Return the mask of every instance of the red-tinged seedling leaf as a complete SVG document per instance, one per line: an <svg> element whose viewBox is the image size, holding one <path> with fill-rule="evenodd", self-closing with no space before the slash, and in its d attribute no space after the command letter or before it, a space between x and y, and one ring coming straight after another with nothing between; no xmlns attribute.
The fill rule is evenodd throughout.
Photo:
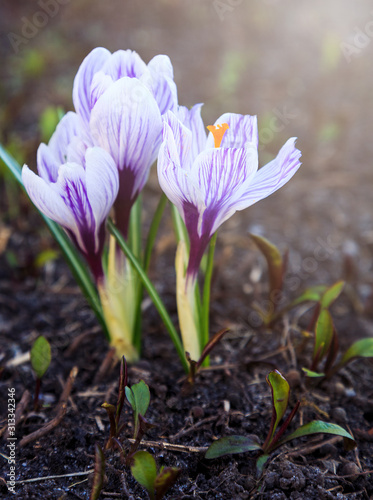
<svg viewBox="0 0 373 500"><path fill-rule="evenodd" d="M233 454L242 453L250 451L261 450L261 446L258 437L254 435L244 436L240 436L234 435L232 436L227 436L219 439L213 442L208 449L206 453L205 458L210 459L221 457L226 455Z"/></svg>
<svg viewBox="0 0 373 500"><path fill-rule="evenodd" d="M167 467L162 469L157 476L154 484L156 493L155 496L155 500L161 500L169 489L173 486L179 476L181 472L181 469L177 467Z"/></svg>
<svg viewBox="0 0 373 500"><path fill-rule="evenodd" d="M319 315L316 323L315 332L315 339L313 355L313 361L312 365L311 370L316 370L317 365L320 361L328 352L330 348L333 338L334 332L334 327L332 319L330 312L326 309L322 309Z"/></svg>
<svg viewBox="0 0 373 500"><path fill-rule="evenodd" d="M115 418L117 430L118 430L118 426L125 399L125 389L127 385L127 364L124 356L122 356L119 380L119 384L117 404L116 411L116 416Z"/></svg>
<svg viewBox="0 0 373 500"><path fill-rule="evenodd" d="M319 421L312 421L300 427L295 431L289 435L280 440L277 444L278 447L294 439L314 434L328 434L340 436L344 438L344 442L346 449L350 450L356 447L356 443L353 437L344 429L340 426L336 424Z"/></svg>
<svg viewBox="0 0 373 500"><path fill-rule="evenodd" d="M133 462L131 466L131 471L133 476L138 483L146 489L148 493L151 500L155 499L154 491L155 489L155 481L157 476L156 463L152 455L145 451L139 451L134 454L133 458Z"/></svg>
<svg viewBox="0 0 373 500"><path fill-rule="evenodd" d="M250 236L263 254L267 262L269 275L270 293L270 298L273 293L282 291L284 272L285 274L285 263L279 250L277 247L264 237L258 235L250 234Z"/></svg>
<svg viewBox="0 0 373 500"><path fill-rule="evenodd" d="M265 450L270 444L277 428L286 411L288 405L290 388L287 381L278 370L274 370L265 378L271 389L272 397L272 406L273 408L271 426L266 440L263 446Z"/></svg>
<svg viewBox="0 0 373 500"><path fill-rule="evenodd" d="M353 359L357 357L373 357L373 338L369 338L365 339L362 339L352 344L342 357L341 361L337 364L339 368L349 362Z"/></svg>
<svg viewBox="0 0 373 500"><path fill-rule="evenodd" d="M38 379L40 379L43 377L49 366L51 361L51 348L49 343L44 336L39 336L35 341L32 347L30 354L31 363L32 367L35 372Z"/></svg>
<svg viewBox="0 0 373 500"><path fill-rule="evenodd" d="M327 287L323 285L318 285L308 289L297 298L290 304L290 308L294 307L305 302L318 302L320 301L322 296L327 289Z"/></svg>
<svg viewBox="0 0 373 500"><path fill-rule="evenodd" d="M339 348L339 343L337 334L335 328L333 328L333 335L332 339L327 358L325 364L324 369L327 375L331 372L332 368L337 356Z"/></svg>
<svg viewBox="0 0 373 500"><path fill-rule="evenodd" d="M308 369L304 367L302 369L305 373L307 377L314 378L321 378L325 376L325 373L316 372Z"/></svg>
<svg viewBox="0 0 373 500"><path fill-rule="evenodd" d="M115 406L110 404L106 402L105 402L100 406L106 410L109 418L110 426L110 433L108 441L106 444L105 449L109 449L111 446L111 438L116 437L117 437L117 428L115 418L116 409Z"/></svg>
<svg viewBox="0 0 373 500"><path fill-rule="evenodd" d="M321 298L320 303L322 308L325 309L330 308L334 301L338 298L342 291L344 287L345 283L344 281L338 281L326 290Z"/></svg>
<svg viewBox="0 0 373 500"><path fill-rule="evenodd" d="M93 484L90 496L90 500L97 500L101 492L103 486L105 473L105 459L104 454L100 446L97 443L95 446L95 460L94 473Z"/></svg>
<svg viewBox="0 0 373 500"><path fill-rule="evenodd" d="M215 334L209 341L205 346L203 350L200 358L197 363L196 368L198 369L202 364L205 358L209 355L212 350L216 345L229 330L228 328L224 328Z"/></svg>

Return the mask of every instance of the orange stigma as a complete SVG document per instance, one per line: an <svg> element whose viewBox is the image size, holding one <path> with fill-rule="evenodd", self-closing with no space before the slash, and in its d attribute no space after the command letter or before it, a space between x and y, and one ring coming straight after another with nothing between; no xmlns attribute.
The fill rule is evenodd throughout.
<svg viewBox="0 0 373 500"><path fill-rule="evenodd" d="M215 148L219 148L221 144L223 138L226 131L229 127L230 126L226 123L221 123L223 124L213 125L207 126L207 128L212 134L214 138L214 144Z"/></svg>

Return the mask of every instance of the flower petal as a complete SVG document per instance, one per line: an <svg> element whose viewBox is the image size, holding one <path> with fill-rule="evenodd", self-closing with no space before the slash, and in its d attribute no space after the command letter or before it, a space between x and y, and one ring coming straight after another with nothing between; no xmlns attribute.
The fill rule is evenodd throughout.
<svg viewBox="0 0 373 500"><path fill-rule="evenodd" d="M45 215L65 228L71 229L72 231L76 231L76 224L71 212L64 202L62 198L53 187L53 184L50 184L30 170L27 165L24 165L22 171L22 180L26 190L31 200L38 209Z"/></svg>
<svg viewBox="0 0 373 500"><path fill-rule="evenodd" d="M180 106L178 110L178 117L181 122L192 132L192 160L194 160L198 155L201 152L206 148L206 130L203 122L201 116L201 109L203 104L195 104L190 110L184 106Z"/></svg>
<svg viewBox="0 0 373 500"><path fill-rule="evenodd" d="M136 52L128 49L129 50L119 50L113 53L106 61L102 69L105 74L108 75L115 81L123 77L140 78L147 68L146 64Z"/></svg>
<svg viewBox="0 0 373 500"><path fill-rule="evenodd" d="M153 94L157 102L162 116L167 110L176 111L178 99L177 94L177 88L174 81L173 68L169 57L165 55L156 55L148 64L148 69L150 72L152 82L151 86L153 91Z"/></svg>
<svg viewBox="0 0 373 500"><path fill-rule="evenodd" d="M119 185L118 171L113 159L106 151L98 147L88 148L86 154L86 185L88 198L96 223L96 227L99 227L107 217L116 198L118 193Z"/></svg>
<svg viewBox="0 0 373 500"><path fill-rule="evenodd" d="M164 124L164 131L166 123L171 130L174 142L176 147L177 153L177 161L175 158L175 162L179 164L185 171L190 170L192 163L193 159L192 154L192 131L179 120L173 112L169 111L163 116Z"/></svg>
<svg viewBox="0 0 373 500"><path fill-rule="evenodd" d="M150 167L155 159L155 143L158 148L162 127L162 121L158 106L154 98L145 85L135 78L123 77L111 85L98 100L92 111L90 125L91 133L95 143L111 154L119 170L131 170L136 177L132 192L133 196L142 188L146 181Z"/></svg>
<svg viewBox="0 0 373 500"><path fill-rule="evenodd" d="M197 207L199 213L203 213L205 206L203 199L203 195L198 186L190 171L183 168L180 163L180 153L174 136L173 131L168 123L164 123L163 141L159 153L157 166L158 170L158 177L161 188L169 199L178 209L183 218L184 216L184 207L187 202Z"/></svg>
<svg viewBox="0 0 373 500"><path fill-rule="evenodd" d="M73 91L73 101L76 112L81 116L84 122L88 124L91 110L91 85L94 74L102 69L105 63L112 54L105 48L99 47L91 51L82 62L76 75L74 80Z"/></svg>
<svg viewBox="0 0 373 500"><path fill-rule="evenodd" d="M81 121L78 115L73 112L68 112L61 120L58 124L47 146L43 143L39 146L37 154L37 163L39 175L48 182L56 182L58 174L58 170L59 166L67 161L68 152L68 148L74 137L78 136L82 127Z"/></svg>
<svg viewBox="0 0 373 500"><path fill-rule="evenodd" d="M258 145L258 137L257 116L243 115L231 113L226 113L216 120L215 125L226 123L229 125L229 129L225 133L221 145L222 148L241 148L246 147L246 144L253 143L257 149ZM214 139L211 133L209 133L207 141L207 147L214 147Z"/></svg>
<svg viewBox="0 0 373 500"><path fill-rule="evenodd" d="M200 189L204 194L204 203L207 208L203 216L203 221L198 230L200 234L208 232L210 237L223 222L229 218L237 209L237 203L239 203L243 192L245 191L252 180L257 170L258 162L257 150L252 144L250 147L237 149L233 148L216 148L207 150L199 155L193 165L192 169L192 173L198 180L198 185Z"/></svg>
<svg viewBox="0 0 373 500"><path fill-rule="evenodd" d="M258 170L246 192L242 194L237 210L242 210L263 199L273 193L287 183L296 172L301 164L299 160L301 153L295 146L296 138L290 138L280 150L276 158L266 165Z"/></svg>
<svg viewBox="0 0 373 500"><path fill-rule="evenodd" d="M107 75L102 71L98 71L93 77L91 85L90 108L92 109L100 96L107 90L113 82L111 76Z"/></svg>

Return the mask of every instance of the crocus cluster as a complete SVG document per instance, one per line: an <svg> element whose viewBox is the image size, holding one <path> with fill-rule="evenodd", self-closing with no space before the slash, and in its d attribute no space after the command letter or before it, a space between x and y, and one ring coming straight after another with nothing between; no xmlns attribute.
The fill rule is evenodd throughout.
<svg viewBox="0 0 373 500"><path fill-rule="evenodd" d="M130 332L134 324L133 311L123 309L117 291L113 283L119 274L126 283L133 279L133 274L126 259L117 256L115 245L111 241L108 262L104 272L102 261L105 238L105 222L112 208L115 222L125 240L128 236L131 210L148 177L151 166L158 156L158 175L161 188L177 209L185 225L189 238L187 255L185 248L179 252L185 263L179 267L178 301L183 304L190 301L202 258L212 236L222 224L238 210L242 210L266 197L284 185L299 168L300 151L295 148L295 138L289 139L272 162L258 170L258 134L256 116L225 113L210 127L207 135L202 121L200 103L189 109L178 105L177 92L170 60L166 55L157 55L146 65L136 52L119 50L113 54L103 48L95 48L83 61L74 80L73 93L74 112L67 113L57 127L48 145L40 144L37 156L38 176L25 165L22 172L23 183L32 201L46 215L62 226L88 263L99 290L105 316L119 355L128 353L132 341ZM118 340L122 331L127 332L125 341ZM139 295L134 287L129 296ZM133 318L125 326L125 316ZM188 326L194 313L189 311ZM194 358L198 355L198 348L193 354Z"/></svg>

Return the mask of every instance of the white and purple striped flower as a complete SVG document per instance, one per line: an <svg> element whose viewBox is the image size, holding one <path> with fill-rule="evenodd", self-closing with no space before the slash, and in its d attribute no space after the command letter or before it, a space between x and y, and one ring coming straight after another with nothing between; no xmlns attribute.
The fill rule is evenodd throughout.
<svg viewBox="0 0 373 500"><path fill-rule="evenodd" d="M75 108L82 121L85 131L94 144L101 147L111 154L119 170L119 192L114 205L116 224L126 238L128 231L129 217L132 206L147 180L151 165L155 161L162 138L162 122L161 115L167 111L177 109L177 90L173 78L173 69L169 58L164 55L155 56L147 66L137 53L130 50L120 50L112 54L104 48L96 48L84 59L74 80L73 99Z"/></svg>
<svg viewBox="0 0 373 500"><path fill-rule="evenodd" d="M34 173L24 164L22 171L22 179L26 190L33 203L42 213L63 227L87 261L97 283L103 276L103 272L101 259L105 238L105 222L116 197L119 185L117 168L111 156L105 151L98 147L91 147L84 150L78 162L69 156L68 139L66 142L67 148L62 148L62 142L55 143L52 136L49 146L41 145L38 152L38 176ZM76 156L76 150L72 148L72 156ZM61 128L55 134L59 135Z"/></svg>
<svg viewBox="0 0 373 500"><path fill-rule="evenodd" d="M214 126L207 127L211 132L207 138L200 114L201 105L196 105L190 110L181 107L177 116L169 111L164 118L163 140L158 156L158 174L160 185L169 199L177 208L185 223L190 239L190 250L187 277L193 280L196 278L203 254L212 236L221 224L234 214L237 210L242 210L268 196L284 185L293 176L300 166L300 151L295 148L295 138L288 139L274 160L258 170L258 138L257 121L255 116L226 113L217 120Z"/></svg>

